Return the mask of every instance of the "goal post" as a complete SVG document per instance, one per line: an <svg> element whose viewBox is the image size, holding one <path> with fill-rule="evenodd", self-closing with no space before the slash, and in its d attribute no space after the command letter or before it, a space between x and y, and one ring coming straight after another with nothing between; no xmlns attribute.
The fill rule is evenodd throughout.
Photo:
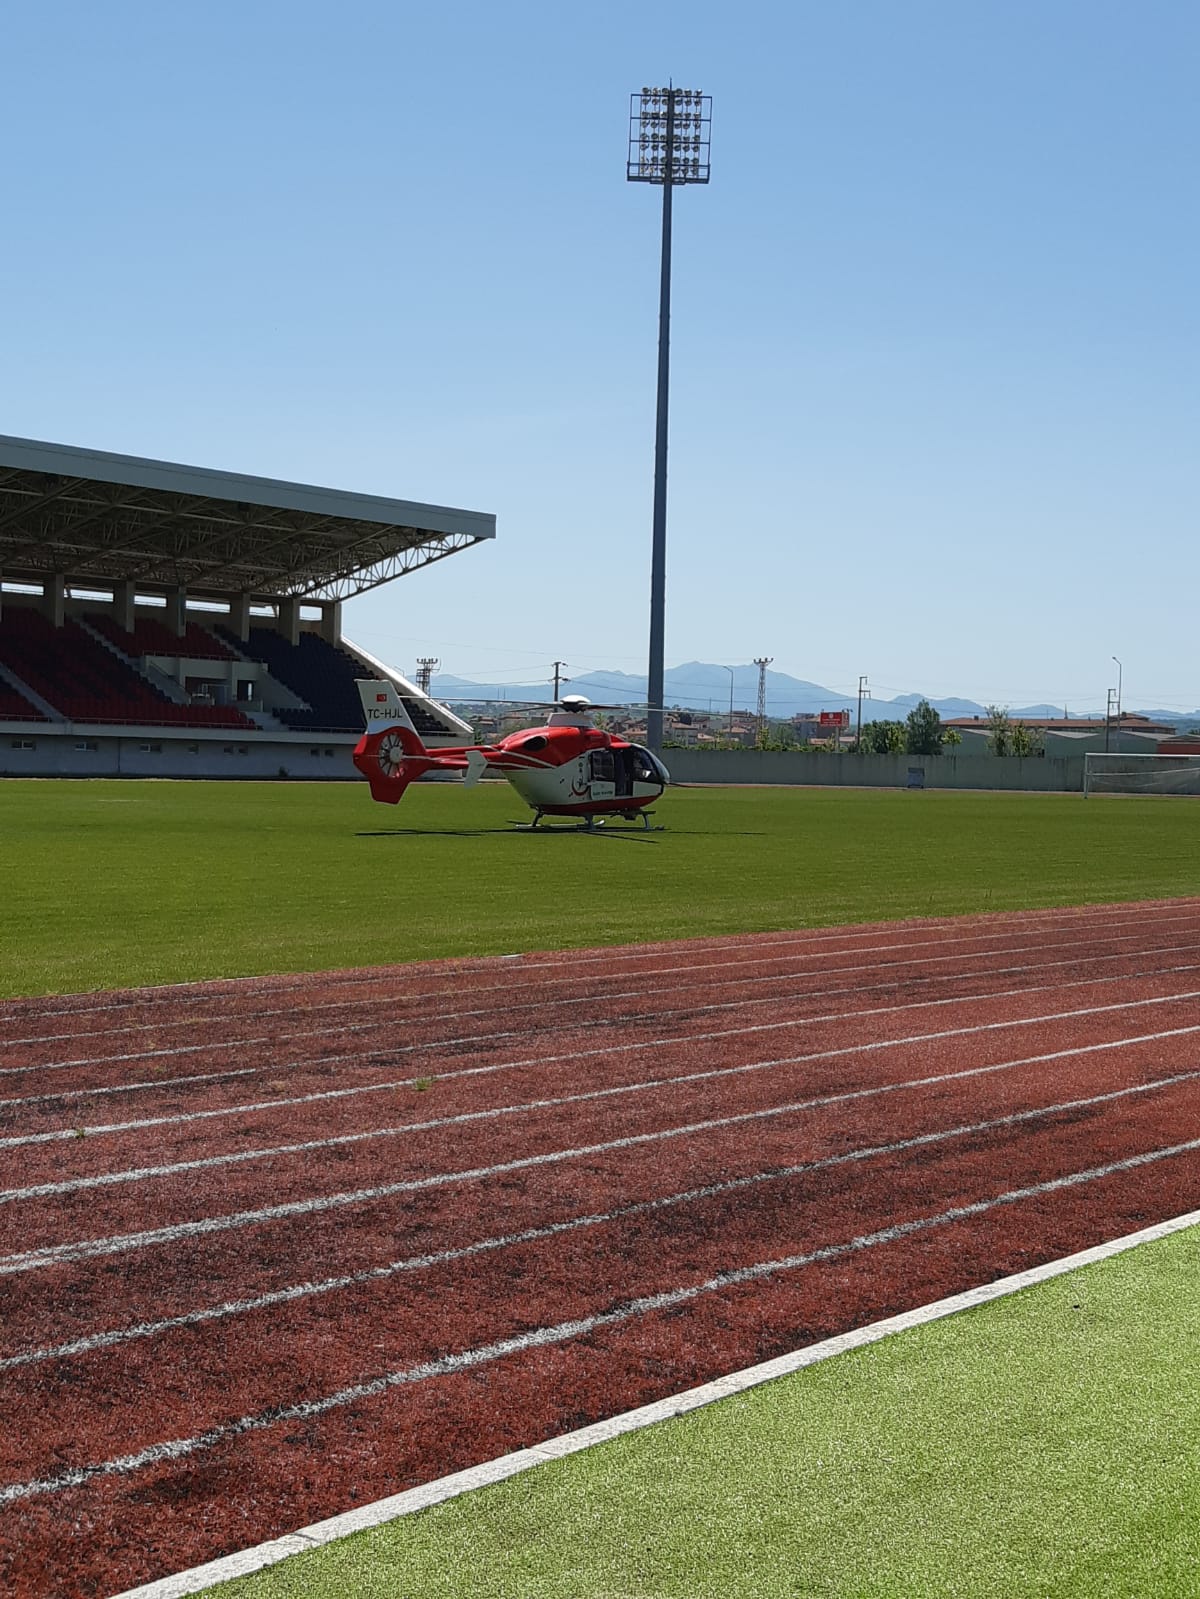
<svg viewBox="0 0 1200 1599"><path fill-rule="evenodd" d="M1186 796L1200 796L1200 755L1182 755L1085 753L1083 794L1085 798L1097 794L1148 794Z"/></svg>

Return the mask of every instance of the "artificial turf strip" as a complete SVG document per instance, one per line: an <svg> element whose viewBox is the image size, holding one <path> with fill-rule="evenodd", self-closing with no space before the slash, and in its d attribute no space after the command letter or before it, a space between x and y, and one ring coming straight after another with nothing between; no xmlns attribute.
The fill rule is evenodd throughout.
<svg viewBox="0 0 1200 1599"><path fill-rule="evenodd" d="M506 825L529 814L506 784L414 786L397 809L371 803L364 784L6 781L0 783L0 997L286 971L307 971L448 956L575 947L918 916L1165 897L1200 892L1200 813L1185 799L1082 800L1080 796L766 788L669 790L657 807L665 832L529 833Z"/></svg>
<svg viewBox="0 0 1200 1599"><path fill-rule="evenodd" d="M730 1399L207 1591L212 1599L672 1599L913 1599L919 1596L1179 1599L1200 1592L1200 1407L1195 1401L1200 1353L1200 1229L1190 1229L971 1311L914 1329Z"/></svg>

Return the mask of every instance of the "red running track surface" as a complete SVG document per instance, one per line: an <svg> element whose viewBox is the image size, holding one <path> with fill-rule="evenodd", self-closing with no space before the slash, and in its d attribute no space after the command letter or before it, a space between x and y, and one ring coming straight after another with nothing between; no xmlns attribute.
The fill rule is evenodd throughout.
<svg viewBox="0 0 1200 1599"><path fill-rule="evenodd" d="M0 1004L0 1414L0 1590L19 1599L114 1593L864 1324L1200 1206L1200 900L1177 900L196 985Z"/></svg>

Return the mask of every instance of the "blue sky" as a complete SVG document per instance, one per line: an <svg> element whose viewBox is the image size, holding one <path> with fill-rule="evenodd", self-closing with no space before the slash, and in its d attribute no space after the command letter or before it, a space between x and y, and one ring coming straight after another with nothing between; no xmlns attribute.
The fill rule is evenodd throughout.
<svg viewBox="0 0 1200 1599"><path fill-rule="evenodd" d="M557 656L576 668L645 669L657 302L658 191L623 178L629 91L668 78L713 94L712 184L676 196L667 662L774 657L776 668L849 690L863 671L876 689L1097 707L1123 658L1126 705L1200 706L1200 669L1188 609L1200 592L1200 211L1197 202L1200 11L1191 0L858 0L853 4L508 4L54 3L5 13L5 215L0 431L496 512L498 540L347 605L347 632L402 669L429 653L460 676L526 682Z"/></svg>

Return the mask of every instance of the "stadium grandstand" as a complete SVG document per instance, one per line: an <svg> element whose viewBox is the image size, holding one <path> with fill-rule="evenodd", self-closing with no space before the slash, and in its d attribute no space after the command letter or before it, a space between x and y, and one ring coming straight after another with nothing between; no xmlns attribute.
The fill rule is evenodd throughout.
<svg viewBox="0 0 1200 1599"><path fill-rule="evenodd" d="M146 775L209 777L351 777L350 753L363 728L355 678L380 675L392 681L429 744L461 743L471 728L412 682L341 636L342 602L495 535L495 518L485 514L0 436L0 775Z"/></svg>

